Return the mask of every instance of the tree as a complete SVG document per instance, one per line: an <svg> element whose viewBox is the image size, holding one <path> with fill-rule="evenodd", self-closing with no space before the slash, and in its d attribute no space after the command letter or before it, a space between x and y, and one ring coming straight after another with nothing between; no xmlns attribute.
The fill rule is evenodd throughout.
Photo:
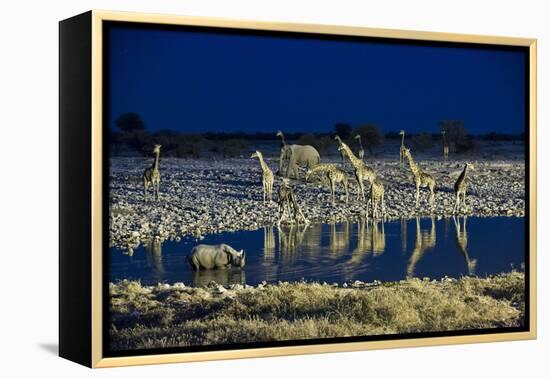
<svg viewBox="0 0 550 378"><path fill-rule="evenodd" d="M415 149L419 151L423 152L433 147L433 142L432 135L428 133L422 133L417 135L412 138L412 143Z"/></svg>
<svg viewBox="0 0 550 378"><path fill-rule="evenodd" d="M116 119L115 123L118 128L124 132L128 132L140 130L145 130L146 128L145 124L139 115L140 114L129 112L131 113L126 113L121 115Z"/></svg>
<svg viewBox="0 0 550 378"><path fill-rule="evenodd" d="M467 151L472 149L473 145L473 142L467 131L464 126L463 121L459 120L444 120L440 122L441 131L445 131L445 136L449 144L449 148L453 151L458 153Z"/></svg>
<svg viewBox="0 0 550 378"><path fill-rule="evenodd" d="M335 133L341 137L344 141L350 137L352 129L351 125L350 125L346 123L338 123L334 125L334 127Z"/></svg>
<svg viewBox="0 0 550 378"><path fill-rule="evenodd" d="M354 135L356 134L360 134L364 145L368 150L370 155L374 155L374 149L382 143L384 138L378 126L374 124L366 124L356 128L354 131Z"/></svg>
<svg viewBox="0 0 550 378"><path fill-rule="evenodd" d="M325 135L326 136L317 135L309 133L310 134L305 134L299 137L296 144L305 145L310 145L314 147L319 152L323 152L333 144L333 140L329 137Z"/></svg>

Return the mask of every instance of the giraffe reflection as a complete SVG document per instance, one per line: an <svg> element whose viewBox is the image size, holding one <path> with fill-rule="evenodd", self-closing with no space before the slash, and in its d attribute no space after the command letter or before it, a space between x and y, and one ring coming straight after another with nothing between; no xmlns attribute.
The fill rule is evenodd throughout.
<svg viewBox="0 0 550 378"><path fill-rule="evenodd" d="M154 274L160 281L164 274L164 270L162 254L162 241L160 237L157 236L147 241L144 245L146 252L146 256L147 264L151 267Z"/></svg>
<svg viewBox="0 0 550 378"><path fill-rule="evenodd" d="M264 259L268 259L270 260L274 259L275 255L275 243L274 226L265 226L264 229L264 250L263 248L264 255Z"/></svg>
<svg viewBox="0 0 550 378"><path fill-rule="evenodd" d="M460 218L453 217L456 233L456 244L458 249L463 256L467 265L468 273L470 275L474 274L476 269L477 261L476 259L470 259L467 249L468 240L468 236L466 228L467 216L463 216L463 224L460 223Z"/></svg>
<svg viewBox="0 0 550 378"><path fill-rule="evenodd" d="M280 257L285 260L293 260L298 249L302 243L308 228L308 225L302 226L294 224L284 227L278 227L279 243L279 249Z"/></svg>
<svg viewBox="0 0 550 378"><path fill-rule="evenodd" d="M334 219L330 224L329 245L329 249L331 253L331 258L337 258L345 254L348 250L350 238L350 231L349 222L344 222L338 225L336 223Z"/></svg>
<svg viewBox="0 0 550 378"><path fill-rule="evenodd" d="M407 279L414 277L414 272L417 264L422 258L426 252L434 248L436 244L436 231L435 218L431 216L431 226L430 231L425 231L421 230L420 223L420 218L416 216L416 240L414 249L408 262L407 269Z"/></svg>

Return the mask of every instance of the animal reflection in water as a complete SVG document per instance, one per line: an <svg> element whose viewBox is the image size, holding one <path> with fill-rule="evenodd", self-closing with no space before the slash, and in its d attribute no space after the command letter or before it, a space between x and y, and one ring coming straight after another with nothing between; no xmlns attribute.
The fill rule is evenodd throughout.
<svg viewBox="0 0 550 378"><path fill-rule="evenodd" d="M422 258L426 252L434 248L436 244L436 233L435 218L431 216L431 226L430 231L425 231L421 230L420 223L420 218L416 216L416 239L415 246L409 259L407 266L407 270L406 275L407 279L414 277L414 272L417 264Z"/></svg>
<svg viewBox="0 0 550 378"><path fill-rule="evenodd" d="M415 268L419 262L424 256L426 252L435 248L436 244L436 233L435 220L432 216L430 230L422 230L420 226L420 218L416 217L416 239L415 246L409 259L407 267L407 278L411 278L414 277ZM455 241L457 248L463 257L466 263L468 274L474 275L477 263L477 259L470 259L467 249L468 240L468 236L466 228L467 217L463 217L462 224L460 218L453 217L456 233Z"/></svg>
<svg viewBox="0 0 550 378"><path fill-rule="evenodd" d="M463 256L466 262L469 275L473 275L475 272L477 261L476 259L470 259L467 249L468 240L468 236L466 228L467 220L467 216L464 216L462 226L459 219L461 218L453 217L456 233L456 244L458 249Z"/></svg>
<svg viewBox="0 0 550 378"><path fill-rule="evenodd" d="M361 266L366 267L364 261L370 254L374 257L381 256L384 252L386 244L386 240L384 222L379 222L375 220L371 221L366 219L362 219L356 224L357 228L357 243L356 248L351 251L351 255L349 259L340 265L340 267L344 273L347 279L352 279L357 273L357 268Z"/></svg>
<svg viewBox="0 0 550 378"><path fill-rule="evenodd" d="M160 282L164 274L165 270L163 265L162 248L162 240L158 236L151 239L144 243L146 254L146 259L147 263L151 268L155 275Z"/></svg>
<svg viewBox="0 0 550 378"><path fill-rule="evenodd" d="M193 272L193 284L198 287L202 286L206 286L213 281L223 286L229 286L233 284L245 284L246 280L245 269L228 268L230 269L225 269L203 270Z"/></svg>

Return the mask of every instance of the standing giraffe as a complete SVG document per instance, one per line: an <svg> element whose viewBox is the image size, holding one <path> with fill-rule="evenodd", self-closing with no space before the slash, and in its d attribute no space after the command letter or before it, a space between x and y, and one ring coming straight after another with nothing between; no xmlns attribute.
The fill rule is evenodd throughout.
<svg viewBox="0 0 550 378"><path fill-rule="evenodd" d="M384 218L385 212L385 199L384 201L385 191L384 186L382 182L379 178L375 178L371 183L371 185L368 196L367 202L371 201L370 202L371 207L372 211L372 215L373 219L378 218L378 205L380 202L381 208L381 212L382 218ZM367 207L367 218L368 216L368 205Z"/></svg>
<svg viewBox="0 0 550 378"><path fill-rule="evenodd" d="M160 199L159 198L160 175L159 170L159 160L161 145L156 144L153 149L153 153L155 154L155 158L152 166L145 169L144 175L143 176L144 196L145 201L147 201L147 189L150 184L152 184L156 200Z"/></svg>
<svg viewBox="0 0 550 378"><path fill-rule="evenodd" d="M417 164L414 160L410 152L410 149L406 148L405 147L404 152L405 159L406 157L409 162L409 164L412 174L413 172L416 189L416 207L419 208L419 197L420 187L428 187L430 192L430 196L429 200L431 205L433 206L435 198L435 192L434 194L436 183L434 177L431 175L422 171L422 170Z"/></svg>
<svg viewBox="0 0 550 378"><path fill-rule="evenodd" d="M342 165L345 169L346 167L346 156L345 152L339 149L340 154L341 158ZM340 146L343 142L339 135L336 135L334 138L338 143Z"/></svg>
<svg viewBox="0 0 550 378"><path fill-rule="evenodd" d="M400 167L403 168L404 162L404 151L405 147L404 143L405 135L405 131L403 130L402 129L399 133L400 136L401 134L400 156L399 154L400 163Z"/></svg>
<svg viewBox="0 0 550 378"><path fill-rule="evenodd" d="M287 211L290 218L293 209L294 213L294 222L299 225L301 217L306 225L310 222L305 218L305 217L298 205L295 194L290 185L290 182L288 178L283 178L281 185L278 191L279 213L278 227L285 218Z"/></svg>
<svg viewBox="0 0 550 378"><path fill-rule="evenodd" d="M376 174L372 168L367 166L364 161L356 157L348 146L343 142L339 139L340 146L338 151L343 151L354 168L356 172L354 172L358 187L358 197L365 201L365 193L363 180L368 180L372 184L376 178Z"/></svg>
<svg viewBox="0 0 550 378"><path fill-rule="evenodd" d="M272 199L272 192L274 179L274 175L267 164L266 164L260 151L256 150L251 156L251 158L258 158L262 171L263 198L263 201L266 202L266 197L271 203Z"/></svg>
<svg viewBox="0 0 550 378"><path fill-rule="evenodd" d="M471 163L466 163L462 172L458 178L454 185L454 191L456 198L455 205L453 209L453 213L455 213L459 210L460 206L460 197L462 194L462 204L464 208L466 205L466 201L465 203L467 185L466 178L468 168L474 171L474 167Z"/></svg>
<svg viewBox="0 0 550 378"><path fill-rule="evenodd" d="M365 153L364 148L362 144L361 136L362 135L358 134L353 138L356 140L357 140L359 146L358 155L359 159L364 160L364 155Z"/></svg>
<svg viewBox="0 0 550 378"><path fill-rule="evenodd" d="M279 169L278 174L281 175L283 174L283 165L285 160L287 160L288 151L288 147L289 147L287 143L284 135L282 131L279 130L275 135L281 138L281 146L279 164Z"/></svg>
<svg viewBox="0 0 550 378"><path fill-rule="evenodd" d="M346 197L346 205L348 202L348 178L347 173L343 170L339 168L334 164L326 163L321 163L308 170L305 177L306 183L312 175L319 174L324 174L327 179L328 179L331 193L331 201L333 207L335 203L335 193L336 183L341 183L344 188Z"/></svg>
<svg viewBox="0 0 550 378"><path fill-rule="evenodd" d="M444 130L441 131L442 135L443 151L443 155L444 161L447 161L448 159L449 148L446 136L446 131Z"/></svg>

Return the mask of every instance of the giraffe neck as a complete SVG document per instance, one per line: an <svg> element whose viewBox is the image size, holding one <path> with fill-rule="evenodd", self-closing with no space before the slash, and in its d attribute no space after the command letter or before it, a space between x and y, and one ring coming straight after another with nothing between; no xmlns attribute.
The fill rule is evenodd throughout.
<svg viewBox="0 0 550 378"><path fill-rule="evenodd" d="M283 146L287 146L287 143L284 135L281 131L281 135L280 135L282 142Z"/></svg>
<svg viewBox="0 0 550 378"><path fill-rule="evenodd" d="M358 141L360 149L363 150L363 147L361 138L359 138Z"/></svg>
<svg viewBox="0 0 550 378"><path fill-rule="evenodd" d="M153 169L154 171L158 171L159 162L159 158L160 152L156 152L155 155L155 157L153 165Z"/></svg>
<svg viewBox="0 0 550 378"><path fill-rule="evenodd" d="M404 141L405 135L404 132L401 136L401 146L403 149L404 145Z"/></svg>
<svg viewBox="0 0 550 378"><path fill-rule="evenodd" d="M407 154L406 152L406 156L409 162L409 165L412 172L415 176L417 176L420 170L418 166L415 162L409 151Z"/></svg>
<svg viewBox="0 0 550 378"><path fill-rule="evenodd" d="M351 150L346 144L342 142L341 145L348 157L348 158L354 167L357 168L362 164L362 161L355 156Z"/></svg>
<svg viewBox="0 0 550 378"><path fill-rule="evenodd" d="M466 164L460 176L459 177L459 182L463 182L465 179L467 172L467 167L468 167Z"/></svg>
<svg viewBox="0 0 550 378"><path fill-rule="evenodd" d="M263 171L265 172L270 170L266 163L265 162L262 155L258 155L258 157L262 170Z"/></svg>

